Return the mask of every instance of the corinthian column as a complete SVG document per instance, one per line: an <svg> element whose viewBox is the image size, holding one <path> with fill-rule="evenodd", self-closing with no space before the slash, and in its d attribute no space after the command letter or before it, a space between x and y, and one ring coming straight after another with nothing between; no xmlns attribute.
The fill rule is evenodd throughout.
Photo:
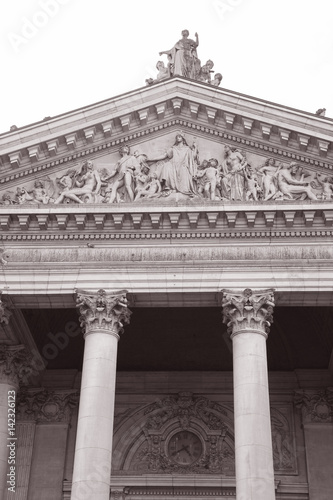
<svg viewBox="0 0 333 500"><path fill-rule="evenodd" d="M11 455L11 463L16 472L16 423L15 419L16 397L23 365L28 359L24 345L6 345L2 344L0 347L0 498L2 498L5 490L11 485L7 481L7 470L9 470L9 465L8 460L10 451ZM17 485L15 473L15 480L12 485Z"/></svg>
<svg viewBox="0 0 333 500"><path fill-rule="evenodd" d="M119 336L123 330L123 324L129 322L130 312L127 307L126 291L108 293L103 290L95 292L77 291L77 306L80 312L80 323L84 333L85 342L79 410L74 465L71 500L78 500L109 500L110 486L112 446L116 373L117 347Z"/></svg>
<svg viewBox="0 0 333 500"><path fill-rule="evenodd" d="M266 290L254 291L247 289L240 293L229 290L223 290L223 316L233 343L234 414L235 431L236 495L237 500L275 500L273 460L269 399L266 342L272 317L274 302L273 290Z"/></svg>

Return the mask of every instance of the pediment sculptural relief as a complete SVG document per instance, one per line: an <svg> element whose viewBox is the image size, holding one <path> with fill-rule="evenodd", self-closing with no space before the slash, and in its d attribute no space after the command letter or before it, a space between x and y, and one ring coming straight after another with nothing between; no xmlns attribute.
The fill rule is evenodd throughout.
<svg viewBox="0 0 333 500"><path fill-rule="evenodd" d="M331 201L333 193L333 178L322 173L306 170L295 162L288 163L280 162L273 158L249 157L243 150L224 145L215 145L214 156L200 159L198 145L195 138L191 144L182 132L178 132L168 143L162 152L154 153L154 146L144 145L149 154L145 154L137 149L132 152L128 144L122 145L118 151L119 157L115 164L102 168L87 160L75 168L67 170L58 177L45 177L23 186L17 187L15 192L7 190L0 195L2 205L44 204L91 204L98 203L115 204L125 202L137 203L157 201L161 204L165 201L195 200L221 202L256 202L300 200Z"/></svg>

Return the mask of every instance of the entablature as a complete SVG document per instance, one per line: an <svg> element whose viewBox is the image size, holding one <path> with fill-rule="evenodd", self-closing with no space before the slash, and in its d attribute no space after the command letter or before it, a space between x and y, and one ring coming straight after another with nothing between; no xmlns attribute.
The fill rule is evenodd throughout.
<svg viewBox="0 0 333 500"><path fill-rule="evenodd" d="M1 237L3 241L74 240L107 240L118 239L155 240L168 238L185 239L225 238L250 239L300 238L299 243L304 239L332 237L333 210L331 202L310 201L300 202L228 203L217 201L197 202L193 201L175 204L122 203L118 204L47 205L13 205L0 208Z"/></svg>

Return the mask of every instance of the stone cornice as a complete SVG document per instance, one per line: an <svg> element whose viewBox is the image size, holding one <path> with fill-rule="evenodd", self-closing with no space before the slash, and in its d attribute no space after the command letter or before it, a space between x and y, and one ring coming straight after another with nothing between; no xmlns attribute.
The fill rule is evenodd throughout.
<svg viewBox="0 0 333 500"><path fill-rule="evenodd" d="M201 83L175 78L150 87L141 89L19 130L0 136L0 144L2 159L3 182L44 170L86 155L118 146L121 142L136 141L145 136L174 125L191 128L193 132L242 144L249 147L265 150L278 156L294 158L298 161L333 168L332 164L317 160L319 156L332 158L332 138L333 124L331 120L238 94L227 90L214 88ZM290 151L283 150L287 146Z"/></svg>
<svg viewBox="0 0 333 500"><path fill-rule="evenodd" d="M170 205L166 204L161 205L140 203L132 204L55 205L0 206L1 239L5 241L78 240L88 240L131 239L199 238L268 238L299 237L303 238L332 237L333 207L330 202L285 202L267 202L228 203L220 202L189 202Z"/></svg>
<svg viewBox="0 0 333 500"><path fill-rule="evenodd" d="M91 144L87 148L87 143L77 144L74 148L72 142L67 142L67 155L65 149L55 157L51 155L41 158L39 162L34 161L30 163L31 158L26 166L16 163L9 169L2 168L7 175L0 178L0 184L14 184L19 178L29 177L36 178L50 169L58 169L65 166L69 167L86 158L93 159L102 154L113 153L118 149L120 144L129 142L133 145L139 144L143 137L148 137L152 134L157 135L169 128L181 127L191 129L191 133L220 142L222 140L227 144L246 149L253 152L261 152L282 161L296 160L301 164L333 170L333 164L318 158L318 152L315 148L311 154L304 155L304 151L298 151L297 147L286 149L286 142L281 139L281 143L268 144L259 137L248 138L240 131L236 132L224 131L206 124L197 123L190 119L185 120L178 117L163 122L156 126L141 128L130 134L115 136L113 140L106 141L102 136L99 144ZM60 144L66 142L67 135L60 140ZM19 158L22 158L22 154L18 152ZM320 154L319 156L327 156Z"/></svg>

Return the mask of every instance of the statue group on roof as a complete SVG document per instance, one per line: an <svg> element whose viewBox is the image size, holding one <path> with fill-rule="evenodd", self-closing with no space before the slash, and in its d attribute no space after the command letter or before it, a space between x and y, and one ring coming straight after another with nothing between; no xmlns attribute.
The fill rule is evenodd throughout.
<svg viewBox="0 0 333 500"><path fill-rule="evenodd" d="M197 48L199 45L199 37L197 33L195 33L195 40L189 39L189 30L182 30L182 38L169 50L159 52L159 56L166 55L168 60L166 67L164 61L158 61L156 65L158 73L155 79L150 78L145 81L149 85L174 76L181 76L195 80L200 81L216 86L220 85L222 78L221 73L216 73L214 77L212 78L213 69L214 65L213 61L209 60L203 65L202 65L197 53Z"/></svg>

